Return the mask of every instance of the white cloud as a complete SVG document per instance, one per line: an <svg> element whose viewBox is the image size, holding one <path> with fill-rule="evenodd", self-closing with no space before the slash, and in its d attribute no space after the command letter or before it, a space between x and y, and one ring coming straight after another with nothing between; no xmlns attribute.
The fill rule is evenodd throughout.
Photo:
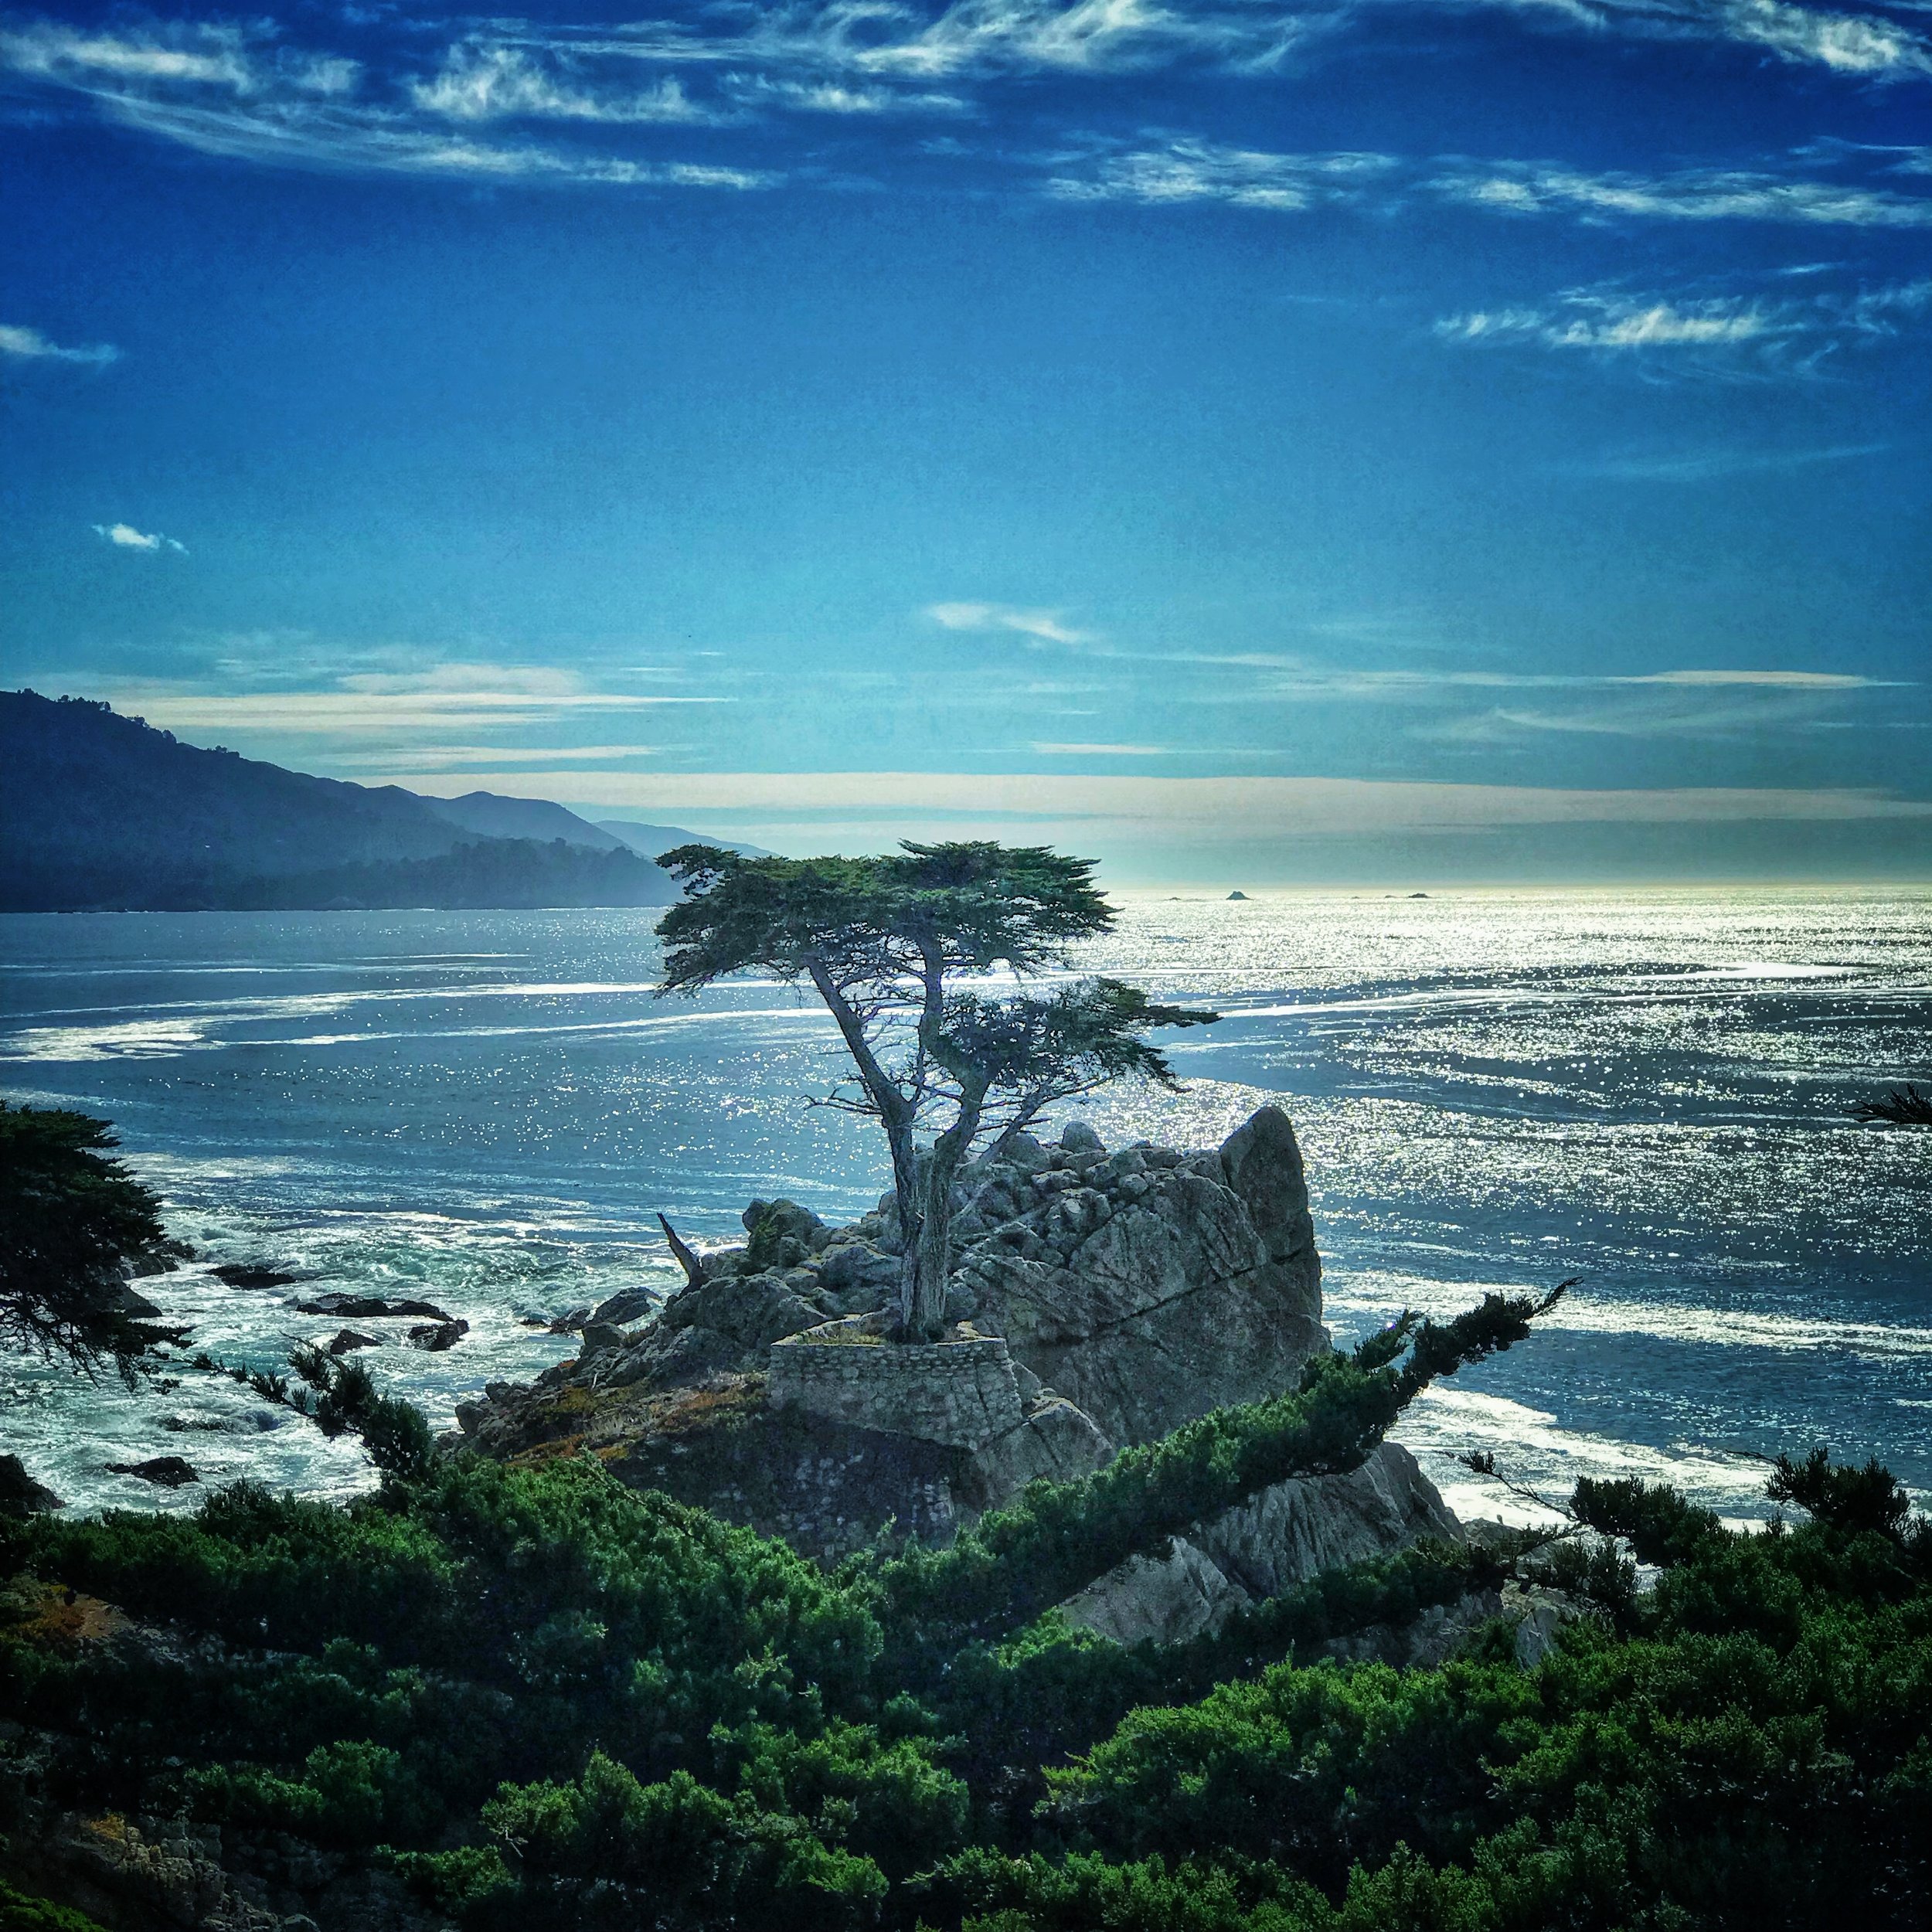
<svg viewBox="0 0 1932 1932"><path fill-rule="evenodd" d="M523 50L512 46L469 43L450 49L434 77L409 90L417 106L445 118L475 122L512 117L536 117L621 123L706 124L722 117L691 100L678 76L666 74L645 88L603 89L555 66L541 64Z"/></svg>
<svg viewBox="0 0 1932 1932"><path fill-rule="evenodd" d="M1419 196L1502 217L1570 216L1595 223L1620 219L1764 222L1906 230L1932 226L1932 196L1903 193L1889 185L1828 179L1815 154L1793 158L1808 172L1702 168L1648 176L1631 172L1593 173L1547 162L1451 158L1426 162L1362 150L1285 152L1237 148L1199 138L1169 135L1131 145L1087 138L1046 159L1041 192L1057 199L1175 206L1221 204L1291 215L1327 206L1390 213Z"/></svg>
<svg viewBox="0 0 1932 1932"><path fill-rule="evenodd" d="M585 152L572 138L648 140L677 128L768 127L794 115L926 118L990 113L1031 80L1048 73L1084 81L1098 98L1114 78L1204 70L1255 83L1346 37L1372 38L1397 9L1358 0L958 0L938 9L909 0L801 0L689 9L590 28L503 18L421 23L400 35L363 12L337 16L335 32L366 36L369 59L294 44L272 20L137 22L94 30L44 19L0 26L0 70L89 102L103 117L209 155L268 165L496 182L741 190L770 185L787 172L763 148L747 160L675 161L655 151ZM1328 203L1378 207L1418 191L1489 211L1915 227L1932 224L1932 200L1878 185L1790 179L1772 172L1685 171L1664 176L1587 172L1549 162L1458 161L1437 165L1427 182L1386 155L1270 152L1158 131L1128 141L1071 138L1062 129L1056 154L1006 157L1042 177L1041 191L1062 199L1236 206L1288 213ZM1721 41L1865 82L1932 76L1932 45L1913 28L1876 15L1832 13L1776 0L1416 0L1414 8L1438 15L1502 12L1529 27L1634 38ZM553 140L503 142L485 138L499 124L536 124ZM809 155L798 170L820 182L847 177Z"/></svg>
<svg viewBox="0 0 1932 1932"><path fill-rule="evenodd" d="M1628 172L1589 173L1549 163L1495 161L1449 163L1427 184L1432 192L1450 202L1502 214L1532 215L1569 212L1600 219L1617 216L1696 221L1743 219L1818 225L1889 228L1932 226L1932 197L1900 194L1891 189L1783 175L1764 171L1691 169L1652 177Z"/></svg>
<svg viewBox="0 0 1932 1932"><path fill-rule="evenodd" d="M1840 690L1896 687L1896 681L1877 679L1859 675L1790 670L1713 669L1679 669L1608 679L1612 683L1696 687L1749 686L1809 690Z"/></svg>
<svg viewBox="0 0 1932 1932"><path fill-rule="evenodd" d="M454 770L474 767L501 767L541 764L553 767L581 764L607 766L613 762L659 756L666 747L655 745L621 743L521 749L485 746L437 746L411 753L438 770ZM395 764L397 754L393 748L379 752L335 754L334 763L338 767L354 769L386 769Z"/></svg>
<svg viewBox="0 0 1932 1932"><path fill-rule="evenodd" d="M92 526L97 533L111 546L150 553L168 551L185 555L185 546L172 538L158 533L145 533L124 522L107 525L97 524Z"/></svg>
<svg viewBox="0 0 1932 1932"><path fill-rule="evenodd" d="M447 131L450 118L485 121L518 113L591 120L707 119L696 109L679 114L679 84L671 78L619 104L573 96L530 64L506 54L493 67L486 51L453 48L441 79L416 84L392 74L372 98L360 64L342 56L305 53L277 44L272 26L179 26L110 35L44 22L0 31L0 67L89 99L107 118L213 156L287 167L349 173L393 172L503 182L743 190L769 186L777 178L766 169L582 152L526 144L505 145L461 138Z"/></svg>
<svg viewBox="0 0 1932 1932"><path fill-rule="evenodd" d="M1553 351L1584 351L1606 359L1626 357L1659 368L1661 358L1719 376L1815 373L1844 347L1877 345L1932 313L1932 279L1849 291L1811 286L1804 297L1771 301L1760 296L1679 297L1635 296L1618 290L1583 289L1565 291L1546 305L1478 311L1438 320L1434 333L1445 342L1469 347L1527 346ZM1757 467L1783 467L1871 452L1876 446L1849 447L1760 460ZM1729 473L1724 469L1691 463L1679 476ZM1671 474L1640 466L1626 474Z"/></svg>
<svg viewBox="0 0 1932 1932"><path fill-rule="evenodd" d="M1445 340L1468 344L1532 343L1548 349L1614 352L1728 345L1750 342L1790 328L1756 303L1717 299L1683 305L1573 291L1560 298L1554 310L1513 308L1467 314L1437 321L1435 332Z"/></svg>
<svg viewBox="0 0 1932 1932"><path fill-rule="evenodd" d="M139 712L155 723L180 730L252 732L276 736L325 736L376 740L468 735L514 728L552 726L570 717L649 711L666 706L729 702L725 697L603 692L587 688L576 675L551 668L451 663L412 673L368 672L341 677L330 688L218 693L165 684L109 684L104 694L120 709ZM522 753L506 749L499 757L514 764Z"/></svg>
<svg viewBox="0 0 1932 1932"><path fill-rule="evenodd" d="M801 0L648 12L617 26L577 26L509 17L420 21L400 35L365 11L338 15L334 31L369 40L369 59L298 45L272 19L144 21L131 15L100 29L23 18L0 26L0 66L29 81L91 100L104 117L209 153L263 164L515 181L742 189L770 182L772 168L451 139L450 127L539 121L571 129L716 126L787 115L951 117L992 107L996 94L1050 73L1100 87L1114 78L1202 70L1264 82L1332 46L1374 39L1399 11L1509 17L1529 29L1621 39L1714 41L1864 83L1932 77L1932 45L1915 26L1882 14L1830 12L1785 0L1417 0L1406 11L1364 0ZM1930 220L1923 202L1887 190L1743 174L1648 178L1501 162L1458 164L1435 185L1450 198L1502 211L1549 210L1916 226ZM1225 204L1284 212L1359 197L1386 156L1276 155L1185 138L1149 137L1052 166L1047 192L1064 199Z"/></svg>
<svg viewBox="0 0 1932 1932"><path fill-rule="evenodd" d="M112 345L103 345L68 347L56 344L36 329L21 325L0 325L0 354L23 359L44 359L70 363L105 366L118 359L121 352Z"/></svg>
<svg viewBox="0 0 1932 1932"><path fill-rule="evenodd" d="M769 172L706 164L627 159L530 145L494 145L407 124L391 114L285 101L254 104L245 110L157 99L123 99L111 104L115 118L209 155L329 172L412 174L484 182L749 190L772 186L779 178Z"/></svg>
<svg viewBox="0 0 1932 1932"><path fill-rule="evenodd" d="M1066 839L1168 832L1205 841L1226 840L1232 826L1251 841L1385 831L1428 832L1585 823L1719 825L1770 821L1932 821L1932 804L1876 790L1716 787L1593 790L1304 777L1155 777L1084 774L870 772L613 774L598 778L594 795L612 807L691 816L810 824L835 812L897 826L934 815L992 825L1016 819L1064 827ZM507 771L488 787L522 797L582 796L587 774L580 770L553 773ZM416 777L398 772L393 781L415 787Z"/></svg>
<svg viewBox="0 0 1932 1932"><path fill-rule="evenodd" d="M91 32L50 22L39 22L0 30L0 60L18 73L89 88L104 84L155 83L188 83L247 93L256 85L255 62L246 36L236 27L209 25L181 26L134 32Z"/></svg>
<svg viewBox="0 0 1932 1932"><path fill-rule="evenodd" d="M726 77L722 85L730 97L751 109L774 106L805 114L864 117L955 115L971 112L971 102L957 93L940 93L831 77L794 78L760 73L734 73ZM937 151L937 141L927 145L926 151Z"/></svg>
<svg viewBox="0 0 1932 1932"><path fill-rule="evenodd" d="M1351 202L1399 167L1397 158L1386 155L1345 151L1321 154L1276 153L1238 148L1199 140L1177 139L1160 146L1097 155L1085 173L1056 172L1046 183L1046 192L1060 199L1124 200L1155 206L1209 202L1279 213L1299 212L1318 204Z"/></svg>
<svg viewBox="0 0 1932 1932"><path fill-rule="evenodd" d="M1886 452L1892 446L1884 444L1862 444L1784 451L1723 449L1625 455L1571 467L1564 473L1634 481L1693 482L1759 474L1785 474L1819 465L1854 460Z"/></svg>
<svg viewBox="0 0 1932 1932"><path fill-rule="evenodd" d="M1055 756L1149 757L1172 756L1175 748L1168 746L1128 743L1077 743L1032 741L1028 748L1036 753Z"/></svg>
<svg viewBox="0 0 1932 1932"><path fill-rule="evenodd" d="M1073 628L1063 623L1061 613L1049 609L1030 609L992 603L953 602L928 605L923 614L948 630L968 632L1009 632L1026 635L1045 641L1075 646L1090 641L1094 634Z"/></svg>
<svg viewBox="0 0 1932 1932"><path fill-rule="evenodd" d="M1932 54L1923 39L1894 22L1872 17L1830 13L1779 0L1730 0L1716 12L1728 38L1769 49L1790 63L1816 64L1842 73L1885 78L1932 73Z"/></svg>

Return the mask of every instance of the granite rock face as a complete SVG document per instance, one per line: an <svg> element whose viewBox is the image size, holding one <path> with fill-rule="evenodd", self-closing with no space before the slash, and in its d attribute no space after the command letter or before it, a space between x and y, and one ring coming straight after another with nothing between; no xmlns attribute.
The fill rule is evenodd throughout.
<svg viewBox="0 0 1932 1932"><path fill-rule="evenodd" d="M1320 1270L1298 1148L1286 1114L1273 1106L1261 1110L1217 1152L1185 1155L1142 1145L1107 1155L1090 1128L1033 1167L1031 1149L968 1182L981 1189L971 1217L992 1223L961 1253L955 1281L978 1324L1005 1335L1016 1359L1085 1410L1117 1445L1153 1440L1213 1407L1263 1398L1286 1386L1301 1362L1328 1344L1321 1320Z"/></svg>
<svg viewBox="0 0 1932 1932"><path fill-rule="evenodd" d="M1182 1642L1219 1627L1233 1610L1251 1599L1190 1540L1175 1538L1162 1554L1134 1556L1060 1606L1070 1622L1127 1646L1149 1641L1165 1644Z"/></svg>
<svg viewBox="0 0 1932 1932"><path fill-rule="evenodd" d="M1202 1527L1192 1539L1223 1571L1256 1598L1279 1595L1318 1573L1406 1547L1425 1537L1460 1542L1462 1529L1409 1451L1399 1444L1385 1441L1357 1469L1342 1475L1289 1480L1267 1489Z"/></svg>
<svg viewBox="0 0 1932 1932"><path fill-rule="evenodd" d="M1136 1557L1110 1571L1062 1607L1070 1620L1125 1643L1158 1635L1185 1619L1175 1607L1178 1580L1185 1575L1186 1601L1200 1606L1185 1636L1216 1627L1237 1605L1281 1595L1320 1573L1405 1548L1425 1537L1460 1542L1463 1531L1407 1449L1386 1440L1356 1469L1342 1475L1293 1479L1273 1486L1177 1539L1163 1563Z"/></svg>

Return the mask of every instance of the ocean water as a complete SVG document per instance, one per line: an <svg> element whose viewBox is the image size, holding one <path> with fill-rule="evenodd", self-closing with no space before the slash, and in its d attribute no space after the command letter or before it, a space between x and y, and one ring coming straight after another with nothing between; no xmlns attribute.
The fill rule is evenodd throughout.
<svg viewBox="0 0 1932 1932"><path fill-rule="evenodd" d="M1842 1458L1879 1454L1917 1489L1932 1489L1932 1134L1857 1124L1848 1104L1886 1082L1932 1075L1932 893L1903 890L1290 895L1247 901L1130 896L1117 930L1083 962L1225 1016L1173 1039L1182 1093L1115 1090L1081 1109L1107 1138L1209 1145L1267 1099L1291 1112L1307 1157L1332 1328L1348 1340L1406 1308L1451 1313L1492 1287L1529 1291L1581 1279L1529 1344L1439 1386L1412 1410L1400 1433L1461 1510L1521 1515L1523 1505L1460 1468L1457 1453L1488 1448L1520 1483L1556 1495L1585 1473L1668 1477L1734 1518L1762 1515L1763 1456L1825 1442ZM471 1323L471 1334L442 1355L402 1346L402 1323L353 1323L394 1339L360 1359L441 1422L488 1380L526 1379L571 1349L532 1324L630 1284L675 1283L655 1214L696 1239L727 1239L747 1198L787 1193L837 1219L868 1206L886 1182L883 1149L865 1124L807 1104L837 1072L836 1040L813 1003L774 983L737 983L694 1000L656 998L651 913L594 912L87 916L0 919L0 1094L105 1115L202 1263L145 1287L215 1354L264 1367L342 1325L295 1311L293 1300L331 1289L425 1297ZM369 1481L359 1455L225 1381L179 1366L134 1396L35 1361L10 1361L0 1389L0 1439L75 1506L191 1507L201 1490L159 1491L104 1464L181 1453L212 1483L247 1475L315 1494L348 1494ZM264 1261L303 1277L294 1289L230 1288L209 1267Z"/></svg>

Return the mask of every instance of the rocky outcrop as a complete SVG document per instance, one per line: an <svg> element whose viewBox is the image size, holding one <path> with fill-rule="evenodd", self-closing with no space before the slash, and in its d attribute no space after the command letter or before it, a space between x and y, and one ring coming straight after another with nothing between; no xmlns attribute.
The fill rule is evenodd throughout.
<svg viewBox="0 0 1932 1932"><path fill-rule="evenodd" d="M1410 1546L1426 1536L1459 1542L1462 1529L1408 1450L1398 1444L1384 1441L1359 1468L1341 1475L1291 1480L1270 1487L1199 1529L1192 1539L1220 1570L1256 1598L1277 1596L1319 1573Z"/></svg>
<svg viewBox="0 0 1932 1932"><path fill-rule="evenodd" d="M194 1468L185 1458L171 1455L154 1458L136 1462L112 1462L104 1465L108 1473L131 1476L171 1489L199 1482L200 1479Z"/></svg>
<svg viewBox="0 0 1932 1932"><path fill-rule="evenodd" d="M1178 1643L1219 1628L1233 1609L1252 1600L1192 1541L1175 1537L1160 1554L1135 1556L1066 1601L1060 1607L1068 1621L1126 1645L1143 1642Z"/></svg>
<svg viewBox="0 0 1932 1932"><path fill-rule="evenodd" d="M830 1228L795 1202L753 1202L743 1215L747 1242L687 1260L691 1281L640 1328L617 1325L637 1303L624 1297L572 1318L584 1338L578 1359L457 1411L467 1440L498 1455L526 1458L588 1449L627 1480L662 1488L825 1555L843 1553L882 1529L937 1539L1040 1478L1066 1481L1098 1469L1124 1445L1156 1440L1210 1409L1277 1394L1329 1339L1321 1321L1321 1271L1300 1152L1287 1114L1267 1106L1215 1149L1185 1154L1145 1143L1109 1152L1090 1126L1073 1122L1052 1148L1024 1134L963 1172L956 1198L957 1260L942 1339L913 1346L888 1339L901 1263L890 1197L848 1228ZM1210 1627L1237 1604L1279 1594L1321 1570L1459 1530L1407 1452L1387 1444L1350 1475L1285 1482L1096 1582L1066 1607L1075 1621L1124 1641L1172 1641Z"/></svg>
<svg viewBox="0 0 1932 1932"><path fill-rule="evenodd" d="M1075 1122L1053 1148L1024 1134L964 1172L957 1194L957 1257L947 1314L1005 1338L1014 1365L1080 1406L1114 1445L1155 1439L1206 1410L1275 1393L1328 1338L1321 1324L1320 1274L1298 1148L1285 1114L1264 1107L1219 1150L1188 1155L1143 1143L1110 1155L1090 1127ZM721 1369L763 1368L769 1347L835 1319L884 1311L900 1274L889 1197L851 1227L831 1230L794 1202L753 1202L743 1216L749 1242L705 1255L699 1278L665 1301L653 1323L625 1334L615 1325L638 1307L628 1293L572 1321L587 1338L581 1374L603 1388L644 1384L662 1389Z"/></svg>
<svg viewBox="0 0 1932 1932"><path fill-rule="evenodd" d="M0 1454L0 1515L23 1516L65 1508L63 1499L30 1475L16 1454Z"/></svg>
<svg viewBox="0 0 1932 1932"><path fill-rule="evenodd" d="M1063 1607L1071 1621L1124 1642L1134 1641L1188 1625L1182 1636L1216 1628L1236 1605L1284 1594L1318 1573L1405 1548L1426 1536L1459 1542L1462 1529L1407 1450L1385 1441L1356 1469L1342 1475L1295 1479L1274 1485L1178 1539L1162 1562L1134 1558L1097 1580Z"/></svg>

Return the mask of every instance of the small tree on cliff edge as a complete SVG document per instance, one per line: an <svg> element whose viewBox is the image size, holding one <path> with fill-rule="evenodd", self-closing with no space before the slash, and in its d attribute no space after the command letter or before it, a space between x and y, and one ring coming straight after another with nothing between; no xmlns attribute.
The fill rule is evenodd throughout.
<svg viewBox="0 0 1932 1932"><path fill-rule="evenodd" d="M1053 1104L1124 1076L1176 1084L1167 1059L1140 1036L1151 1027L1206 1024L1216 1015L1151 1003L1138 988L1105 978L1080 980L1044 993L994 997L959 983L1003 964L1021 978L1066 964L1074 942L1109 930L1116 915L1090 882L1095 862L986 842L924 845L906 842L898 853L870 858L751 859L704 845L682 847L658 859L687 889L657 927L667 948L661 992L693 992L733 971L755 968L812 985L832 1014L855 1065L856 1081L840 1083L826 1103L880 1121L889 1141L903 1257L899 1316L903 1334L919 1339L938 1332L951 1262L952 1186L975 1145L997 1146ZM917 1146L921 1131L934 1134L930 1153Z"/></svg>
<svg viewBox="0 0 1932 1932"><path fill-rule="evenodd" d="M110 1151L117 1145L107 1123L73 1111L15 1107L0 1100L0 1348L23 1347L61 1358L90 1375L109 1358L131 1387L136 1365L162 1343L179 1342L185 1332L152 1322L156 1310L127 1286L128 1274L165 1273L189 1252L165 1234L159 1202Z"/></svg>

